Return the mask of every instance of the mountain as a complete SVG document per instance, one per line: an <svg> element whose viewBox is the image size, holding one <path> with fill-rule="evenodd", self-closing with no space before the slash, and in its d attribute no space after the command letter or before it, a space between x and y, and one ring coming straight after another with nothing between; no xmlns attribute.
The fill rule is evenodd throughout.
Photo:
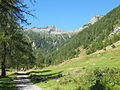
<svg viewBox="0 0 120 90"><path fill-rule="evenodd" d="M96 22L95 23L96 19L92 19L89 26L90 27L85 28L82 30L76 35L63 45L62 46L58 51L53 52L51 56L53 57L51 59L50 57L51 64L57 64L63 62L65 60L67 60L73 58L77 56L81 53L82 49L84 49L86 53L86 54L90 54L98 50L103 49L105 50L105 47L109 45L111 45L114 47L116 46L112 45L113 43L119 40L120 40L120 6L118 6L118 7L114 9L100 19L100 20ZM95 22L94 24L92 23L91 22Z"/></svg>
<svg viewBox="0 0 120 90"><path fill-rule="evenodd" d="M41 27L39 28L35 27L29 28L24 30L26 35L28 36L33 43L33 46L34 48L42 50L42 52L47 53L47 54L59 49L59 47L60 47L70 39L73 37L79 32L93 24L98 21L103 17L101 16L96 16L92 18L87 24L82 27L72 31L65 31L57 27L52 25L53 26Z"/></svg>
<svg viewBox="0 0 120 90"><path fill-rule="evenodd" d="M35 48L45 54L45 64L49 65L53 64L57 64L69 59L76 57L81 53L81 52L83 48L86 54L90 54L96 51L101 49L105 49L106 46L110 45L115 42L119 40L120 40L119 28L120 24L120 6L117 7L104 16L96 16L92 18L89 22L82 27L72 31L65 31L60 29L55 26L50 26L42 28L35 28L26 29L25 32L28 37L33 41L34 45Z"/></svg>
<svg viewBox="0 0 120 90"><path fill-rule="evenodd" d="M88 23L77 29L70 31L69 30L67 31L61 29L53 25L51 26L43 27L37 28L39 27L34 27L26 29L24 30L28 32L31 31L38 33L49 34L71 34L72 32L72 34L77 32L77 33L88 27L98 21L104 16L100 15L97 15L99 16L94 16Z"/></svg>
<svg viewBox="0 0 120 90"><path fill-rule="evenodd" d="M80 32L91 25L98 21L103 17L101 16L96 16L94 17L86 24L82 27L75 30L69 31L65 31L57 27L52 25L52 26L43 27L37 28L39 27L35 27L29 28L24 30L25 35L29 37L28 38L32 41L35 53L36 53L36 58L39 58L36 60L42 63L43 63L46 57L48 60L47 59L48 65L51 61L52 63L51 59L52 55L51 57L52 53L53 53L59 50L65 43L69 42L69 40L70 40ZM43 58L41 61L40 58ZM44 67L45 66L41 65L42 66ZM38 56L43 56L41 57Z"/></svg>

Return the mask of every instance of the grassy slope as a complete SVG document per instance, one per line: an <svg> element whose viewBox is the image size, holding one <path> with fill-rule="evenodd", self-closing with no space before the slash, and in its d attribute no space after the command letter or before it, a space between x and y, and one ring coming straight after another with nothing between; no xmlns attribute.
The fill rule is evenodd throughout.
<svg viewBox="0 0 120 90"><path fill-rule="evenodd" d="M44 88L46 90L75 90L75 87L77 87L75 83L70 84L70 83L63 85L62 86L58 84L60 79L61 80L65 81L65 78L68 77L66 80L68 80L69 78L69 75L70 73L74 73L74 72L79 71L81 71L79 73L83 72L83 73L85 72L80 70L85 69L93 70L99 67L100 68L107 68L105 67L114 68L112 67L120 68L120 41L116 42L118 43L115 43L116 48L111 48L111 46L108 46L106 49L106 51L102 50L98 51L93 54L86 56L84 56L77 58L72 59L68 61L66 61L59 65L55 66L48 67L44 69L40 70L31 71L30 77L31 81L42 88ZM68 75L68 76L63 77L59 79L58 78L62 76L60 75ZM71 75L70 74L70 79L72 77L74 78L75 77L74 74L73 74ZM61 87L62 89L59 88Z"/></svg>

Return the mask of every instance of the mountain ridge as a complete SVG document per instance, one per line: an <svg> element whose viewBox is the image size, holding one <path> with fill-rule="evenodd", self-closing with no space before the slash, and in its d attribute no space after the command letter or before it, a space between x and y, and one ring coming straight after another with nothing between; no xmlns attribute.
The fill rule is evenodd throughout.
<svg viewBox="0 0 120 90"><path fill-rule="evenodd" d="M81 27L74 30L68 31L63 30L54 25L43 27L34 27L26 29L24 30L26 31L30 31L31 30L38 33L42 33L53 34L66 34L77 33L88 27L90 26L88 25L92 25L98 21L104 16L100 15L97 15L99 16L94 16L89 22Z"/></svg>

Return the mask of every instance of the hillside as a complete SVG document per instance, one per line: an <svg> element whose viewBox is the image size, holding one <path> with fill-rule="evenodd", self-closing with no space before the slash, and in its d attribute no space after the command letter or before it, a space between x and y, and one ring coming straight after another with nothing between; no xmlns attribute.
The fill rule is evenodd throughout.
<svg viewBox="0 0 120 90"><path fill-rule="evenodd" d="M53 54L52 52L52 60L51 58L52 64L57 64L63 62L65 60L67 60L73 58L78 55L79 55L81 49L85 49L86 50L86 54L90 54L96 51L104 48L109 45L110 45L115 42L119 40L120 40L120 32L119 34L120 28L119 30L120 24L120 6L118 6L118 7L109 12L108 14L103 17L97 22L92 25L91 25L80 32L74 37L69 40L68 41L68 42L63 45L59 50L54 52Z"/></svg>
<svg viewBox="0 0 120 90"><path fill-rule="evenodd" d="M26 34L33 43L33 47L37 49L38 49L38 48L42 50L46 53L50 53L56 50L58 50L59 47L68 40L74 36L74 34L55 34L43 33L44 31L45 30L38 32L35 31L35 32L32 30L28 31L25 31L25 36Z"/></svg>
<svg viewBox="0 0 120 90"><path fill-rule="evenodd" d="M45 49L45 52L51 52L56 50L59 48L56 48L56 47L61 45L65 43L65 42L71 38L79 32L80 32L91 25L100 20L103 16L99 16L101 15L97 16L94 16L88 23L77 29L70 31L66 31L59 28L53 25L52 26L42 27L39 28L35 27L29 28L24 30L25 33L33 43L33 46L37 48ZM54 48L52 51L51 48ZM49 45L49 49L48 47Z"/></svg>
<svg viewBox="0 0 120 90"><path fill-rule="evenodd" d="M37 70L29 71L30 75L30 78L32 82L45 90L57 90L55 89L64 90L82 90L80 89L87 90L98 90L98 89L98 88L102 88L101 85L104 86L105 89L100 89L101 90L108 90L106 89L113 90L119 90L120 88L120 83L119 85L120 79L119 81L120 75L120 54L120 41L117 42L113 44L117 47L114 48L110 45L106 47L106 50L103 49L94 53L95 54L87 55L86 55L82 57L74 58L70 60L64 62L58 65L48 67L41 70ZM100 78L100 84L99 82L97 87L97 80L99 80ZM96 87L97 89L89 89L93 87L93 86ZM100 75L102 76L99 76Z"/></svg>
<svg viewBox="0 0 120 90"><path fill-rule="evenodd" d="M75 34L71 34L73 33L69 34L65 33L66 34L51 34L46 32L45 34L43 31L37 32L35 32L31 30L27 31L24 32L25 36L27 36L30 40L32 42L32 46L34 51L34 54L36 58L35 63L36 63L36 67L44 67L50 65L51 61L45 58L49 57L49 58L51 57L51 53L58 50L61 46L71 38L74 37Z"/></svg>
<svg viewBox="0 0 120 90"><path fill-rule="evenodd" d="M37 59L36 62L39 65L37 66L42 66L40 65L44 66L49 65L52 63L52 57L51 53L52 53L59 50L60 48L72 38L78 34L78 32L80 32L91 25L100 20L103 16L99 16L101 15L97 16L94 16L88 23L77 29L70 31L65 31L57 27L52 25L53 26L41 27L39 28L35 27L29 28L24 30L24 33L31 41L33 43L34 51L35 54ZM43 64L44 64L46 65L42 65Z"/></svg>

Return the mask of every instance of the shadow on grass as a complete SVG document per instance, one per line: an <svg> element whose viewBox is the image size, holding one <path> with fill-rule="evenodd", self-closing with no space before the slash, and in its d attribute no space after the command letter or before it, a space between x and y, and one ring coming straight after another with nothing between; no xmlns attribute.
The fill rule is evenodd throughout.
<svg viewBox="0 0 120 90"><path fill-rule="evenodd" d="M104 85L101 84L99 80L97 80L95 85L91 86L90 89L91 90L105 90L105 89Z"/></svg>
<svg viewBox="0 0 120 90"><path fill-rule="evenodd" d="M15 90L16 83L12 80L14 79L10 77L6 77L4 78L0 78L0 90Z"/></svg>
<svg viewBox="0 0 120 90"><path fill-rule="evenodd" d="M42 73L51 72L51 70L45 70L43 71L32 71L27 73L28 76L30 73Z"/></svg>
<svg viewBox="0 0 120 90"><path fill-rule="evenodd" d="M31 76L29 77L34 84L36 83L43 82L47 83L48 80L61 78L62 77L62 73L61 75L62 71L56 73L52 73L50 71L52 70L47 70L45 71L41 71L37 72L38 73L40 73L36 75L36 73L36 72L32 75L33 74L29 75ZM45 72L49 72L51 73L45 74L43 73Z"/></svg>

